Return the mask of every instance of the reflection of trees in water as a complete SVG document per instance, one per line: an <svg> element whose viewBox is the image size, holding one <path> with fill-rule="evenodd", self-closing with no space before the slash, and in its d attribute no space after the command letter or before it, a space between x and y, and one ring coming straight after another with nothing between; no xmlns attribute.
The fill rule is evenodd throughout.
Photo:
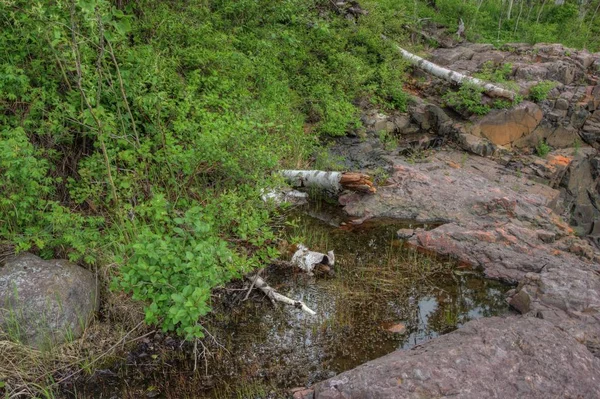
<svg viewBox="0 0 600 399"><path fill-rule="evenodd" d="M505 290L501 284L486 280L478 276L455 276L451 283L438 290L435 297L438 305L429 318L428 328L436 333L443 334L452 331L461 325L472 319L497 315L506 311L507 307L504 297L503 290Z"/></svg>

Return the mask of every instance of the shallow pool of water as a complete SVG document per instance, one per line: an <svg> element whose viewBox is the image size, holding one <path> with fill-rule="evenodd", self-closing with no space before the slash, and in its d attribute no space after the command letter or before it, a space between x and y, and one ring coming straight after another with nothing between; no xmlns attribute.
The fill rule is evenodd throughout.
<svg viewBox="0 0 600 399"><path fill-rule="evenodd" d="M215 313L205 324L220 346L209 340L207 347L211 354L207 363L193 359L191 345L187 344L170 352L159 349L161 343L145 342L145 360L136 359L113 367L106 378L95 376L79 390L107 397L137 397L142 394L151 397L283 397L290 388L309 385L401 348L407 349L455 329L470 320L504 313L509 310L503 295L509 287L485 278L478 272L459 268L455 263L413 251L396 238L396 231L407 224L390 221L375 221L359 226L340 226L340 217L328 218L327 212L311 210L314 218L298 212L287 219L285 233L289 242L302 241L314 250L324 251L334 249L336 256L335 276L331 278L309 276L283 266L271 267L262 275L278 291L292 298L302 300L318 314L314 317L292 307L280 305L274 307L257 292L245 301L241 283L220 292L215 302Z"/></svg>

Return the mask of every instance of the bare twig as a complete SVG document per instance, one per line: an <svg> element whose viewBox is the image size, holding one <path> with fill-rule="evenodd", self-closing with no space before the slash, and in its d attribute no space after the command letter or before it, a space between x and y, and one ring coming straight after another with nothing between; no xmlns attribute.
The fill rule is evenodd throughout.
<svg viewBox="0 0 600 399"><path fill-rule="evenodd" d="M246 301L248 298L255 285L257 279L264 269L260 269L255 275L252 281L252 283L245 296L242 302Z"/></svg>
<svg viewBox="0 0 600 399"><path fill-rule="evenodd" d="M119 65L116 59L112 45L110 41L106 40L112 60L114 64L118 79L121 93L125 106L130 118L135 138L136 144L138 149L140 148L140 144L139 137L136 127L135 120L132 113L125 91L122 77Z"/></svg>
<svg viewBox="0 0 600 399"><path fill-rule="evenodd" d="M81 97L89 111L97 126L98 130L98 138L100 142L108 179L115 204L118 205L119 201L114 181L111 170L110 162L104 138L103 126L102 124L96 115L82 86L82 73L80 53L75 32L75 5L72 1L70 9L70 13L72 28L71 30L72 34L72 49L75 59L77 75L77 86L81 95Z"/></svg>
<svg viewBox="0 0 600 399"><path fill-rule="evenodd" d="M247 275L246 278L252 280L250 279L255 279L256 287L260 289L271 301L273 303L277 302L281 302L298 308L311 315L316 315L316 312L306 306L304 302L291 299L283 295L278 293L275 289L271 287L261 278L257 275Z"/></svg>

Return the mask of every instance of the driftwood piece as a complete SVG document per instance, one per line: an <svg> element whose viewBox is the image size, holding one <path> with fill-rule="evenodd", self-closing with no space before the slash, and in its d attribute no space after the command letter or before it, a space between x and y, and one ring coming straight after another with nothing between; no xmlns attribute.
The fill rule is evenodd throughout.
<svg viewBox="0 0 600 399"><path fill-rule="evenodd" d="M293 186L300 187L315 187L327 190L333 193L337 193L345 189L358 192L369 193L375 193L376 189L373 184L372 179L369 175L355 172L336 172L312 170L283 170L279 173L288 180Z"/></svg>
<svg viewBox="0 0 600 399"><path fill-rule="evenodd" d="M291 262L294 265L305 271L310 275L313 276L313 271L317 265L325 265L331 267L335 265L335 257L333 251L329 251L327 254L311 251L305 246L303 244L299 244L296 251L292 257Z"/></svg>
<svg viewBox="0 0 600 399"><path fill-rule="evenodd" d="M477 78L471 77L455 71L442 67L424 59L414 54L409 52L397 45L396 47L404 59L405 59L415 66L430 74L451 82L460 85L466 82L473 84L483 89L486 94L491 97L499 97L506 98L512 101L516 98L516 93ZM382 35L383 38L387 40L387 37Z"/></svg>
<svg viewBox="0 0 600 399"><path fill-rule="evenodd" d="M254 283L255 287L261 290L273 303L277 302L281 302L295 307L301 309L305 312L311 315L316 315L316 312L309 308L305 303L301 301L297 301L280 294L273 288L268 285L258 274L248 275L246 277L247 279Z"/></svg>

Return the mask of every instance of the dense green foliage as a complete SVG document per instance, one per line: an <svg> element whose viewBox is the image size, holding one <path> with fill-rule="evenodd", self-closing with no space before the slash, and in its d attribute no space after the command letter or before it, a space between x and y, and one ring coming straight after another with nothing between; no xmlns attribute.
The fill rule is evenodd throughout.
<svg viewBox="0 0 600 399"><path fill-rule="evenodd" d="M499 65L495 65L492 61L487 61L489 62L484 63L482 67L480 72L474 74L473 76L487 81L499 83L508 83L512 74L512 63L504 63Z"/></svg>
<svg viewBox="0 0 600 399"><path fill-rule="evenodd" d="M31 250L45 257L62 256L100 266L116 263L113 289L125 290L146 303L146 320L190 338L203 335L197 319L210 310L210 290L262 264L277 255L269 225L270 209L260 199L261 190L276 185L271 173L283 166L302 166L321 135L342 135L359 124L357 102L369 100L383 107L403 109L407 99L401 88L405 65L379 36L384 29L392 36L400 34L402 18L386 19L395 10L393 1L373 3L370 15L357 23L340 17L331 2L312 0L226 0L119 1L95 0L51 1L1 0L0 5L0 221L0 243L13 245L18 251Z"/></svg>
<svg viewBox="0 0 600 399"><path fill-rule="evenodd" d="M511 42L547 43L554 42L577 48L587 48L594 52L600 50L600 0L580 1L566 0L563 5L556 5L554 1L496 0L421 0L413 1L403 0L407 9L413 10L414 19L419 24L431 20L448 26L450 32L456 32L461 18L465 25L465 35L468 40L500 44Z"/></svg>
<svg viewBox="0 0 600 399"><path fill-rule="evenodd" d="M461 85L456 92L450 91L445 94L442 98L445 104L459 111L479 115L485 115L490 111L490 107L482 103L483 88L473 84L467 83Z"/></svg>
<svg viewBox="0 0 600 399"><path fill-rule="evenodd" d="M259 199L263 190L278 184L272 173L279 168L305 166L320 137L342 135L359 126L358 103L372 103L384 109L404 109L408 98L402 89L405 66L390 43L381 40L381 32L395 40L401 39L406 25L418 28L425 18L448 24L452 32L461 17L466 21L468 38L496 43L513 40L560 41L568 45L598 48L597 0L580 6L570 2L562 6L537 2L514 2L510 19L507 2L429 1L366 0L360 3L370 14L351 19L329 0L172 0L168 1L50 0L0 0L0 244L50 257L63 257L100 267L114 263L112 287L146 303L146 320L190 338L203 335L197 319L210 310L210 290L276 257L275 238L269 227L271 209ZM471 113L484 114L490 107L481 104L481 90L467 85L444 98L448 104ZM510 66L482 71L489 80L504 81Z"/></svg>
<svg viewBox="0 0 600 399"><path fill-rule="evenodd" d="M546 99L549 93L556 85L556 83L552 81L542 81L530 87L529 94L529 98L534 101L538 102L542 101Z"/></svg>

